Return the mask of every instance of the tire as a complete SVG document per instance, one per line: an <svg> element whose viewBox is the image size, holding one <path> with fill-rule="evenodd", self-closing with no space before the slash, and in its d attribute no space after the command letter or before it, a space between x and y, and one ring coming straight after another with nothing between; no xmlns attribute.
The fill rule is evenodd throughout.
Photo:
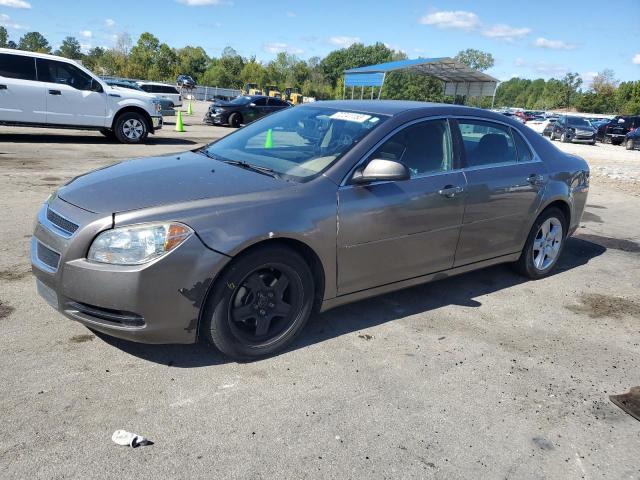
<svg viewBox="0 0 640 480"><path fill-rule="evenodd" d="M603 142L605 144L611 144L612 142L612 141L611 137L605 136L604 135Z"/></svg>
<svg viewBox="0 0 640 480"><path fill-rule="evenodd" d="M146 119L142 114L135 112L125 112L116 118L114 125L114 134L119 142L129 144L135 144L143 142L147 138L149 131L149 127Z"/></svg>
<svg viewBox="0 0 640 480"><path fill-rule="evenodd" d="M566 133L563 132L560 137L560 138L561 143L565 143L569 142L567 140Z"/></svg>
<svg viewBox="0 0 640 480"><path fill-rule="evenodd" d="M241 114L237 112L232 112L228 118L229 127L230 126L234 128L239 128L242 122L242 118Z"/></svg>
<svg viewBox="0 0 640 480"><path fill-rule="evenodd" d="M624 142L621 140L615 140L611 139L611 143L616 146L618 146L622 144Z"/></svg>
<svg viewBox="0 0 640 480"><path fill-rule="evenodd" d="M103 135L107 138L111 140L115 140L115 135L112 129L101 129L100 132Z"/></svg>
<svg viewBox="0 0 640 480"><path fill-rule="evenodd" d="M561 255L565 245L567 229L567 220L560 209L552 207L543 211L535 221L530 232L520 257L514 265L516 271L522 275L531 279L539 279L548 276L552 271ZM546 230L550 233L545 234L544 226L551 227Z"/></svg>
<svg viewBox="0 0 640 480"><path fill-rule="evenodd" d="M634 148L633 142L634 143L632 139L627 139L625 146L626 150L633 150Z"/></svg>
<svg viewBox="0 0 640 480"><path fill-rule="evenodd" d="M553 131L551 131L549 135L549 140L551 141L555 140L554 139Z"/></svg>
<svg viewBox="0 0 640 480"><path fill-rule="evenodd" d="M215 284L206 301L201 334L224 354L235 360L253 360L272 355L285 349L303 329L313 309L314 303L314 280L310 268L301 256L293 250L279 246L263 246L234 259Z"/></svg>

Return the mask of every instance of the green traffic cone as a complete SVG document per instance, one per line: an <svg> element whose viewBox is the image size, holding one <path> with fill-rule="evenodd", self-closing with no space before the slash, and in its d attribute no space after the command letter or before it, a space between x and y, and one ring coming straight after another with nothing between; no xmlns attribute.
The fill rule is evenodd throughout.
<svg viewBox="0 0 640 480"><path fill-rule="evenodd" d="M192 116L193 115L192 104L191 100L189 100L187 111L187 115L190 116Z"/></svg>
<svg viewBox="0 0 640 480"><path fill-rule="evenodd" d="M273 146L272 129L268 129L266 135L264 146L265 149L271 149Z"/></svg>
<svg viewBox="0 0 640 480"><path fill-rule="evenodd" d="M175 131L178 132L185 132L184 126L183 124L182 113L179 109L177 113L177 118L175 127Z"/></svg>

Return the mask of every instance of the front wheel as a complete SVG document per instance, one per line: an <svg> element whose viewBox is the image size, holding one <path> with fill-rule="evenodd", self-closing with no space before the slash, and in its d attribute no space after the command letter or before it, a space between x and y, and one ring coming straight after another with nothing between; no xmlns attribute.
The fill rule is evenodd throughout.
<svg viewBox="0 0 640 480"><path fill-rule="evenodd" d="M564 132L561 134L560 141L563 143L567 143L567 137L565 133Z"/></svg>
<svg viewBox="0 0 640 480"><path fill-rule="evenodd" d="M554 139L554 134L552 130L549 135L550 142L551 141L555 140Z"/></svg>
<svg viewBox="0 0 640 480"><path fill-rule="evenodd" d="M302 257L293 250L278 246L268 246L258 248L234 260L217 281L207 300L201 333L222 352L235 360L253 360L279 352L292 342L304 327L312 311L314 300L314 281L310 268Z"/></svg>
<svg viewBox="0 0 640 480"><path fill-rule="evenodd" d="M146 120L142 114L135 112L126 112L118 117L115 122L114 129L114 133L116 137L121 143L134 144L143 142L148 137L149 128Z"/></svg>
<svg viewBox="0 0 640 480"><path fill-rule="evenodd" d="M242 118L240 114L236 112L232 113L231 113L228 119L228 122L231 127L236 128L240 127L240 126L242 122Z"/></svg>
<svg viewBox="0 0 640 480"><path fill-rule="evenodd" d="M556 264L563 250L566 238L567 221L562 211L554 207L546 210L537 218L530 232L520 257L515 266L519 273L532 279L539 279L548 276Z"/></svg>
<svg viewBox="0 0 640 480"><path fill-rule="evenodd" d="M626 150L633 150L634 146L634 143L632 139L627 139L625 146Z"/></svg>

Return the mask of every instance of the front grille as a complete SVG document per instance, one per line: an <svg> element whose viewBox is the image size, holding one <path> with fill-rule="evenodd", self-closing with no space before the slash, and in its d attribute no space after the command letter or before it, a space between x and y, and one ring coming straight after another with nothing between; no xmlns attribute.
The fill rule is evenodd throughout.
<svg viewBox="0 0 640 480"><path fill-rule="evenodd" d="M37 241L37 249L36 251L38 260L39 260L46 265L55 270L57 270L60 258L60 254L52 250L43 244Z"/></svg>
<svg viewBox="0 0 640 480"><path fill-rule="evenodd" d="M69 302L67 305L67 310L69 310L73 313L79 313L85 317L89 317L94 320L102 321L129 327L141 327L145 325L143 317L135 313L131 312L109 309L86 304L79 302Z"/></svg>
<svg viewBox="0 0 640 480"><path fill-rule="evenodd" d="M61 216L54 211L48 208L46 214L47 218L51 223L57 227L70 235L74 233L78 229L78 225Z"/></svg>

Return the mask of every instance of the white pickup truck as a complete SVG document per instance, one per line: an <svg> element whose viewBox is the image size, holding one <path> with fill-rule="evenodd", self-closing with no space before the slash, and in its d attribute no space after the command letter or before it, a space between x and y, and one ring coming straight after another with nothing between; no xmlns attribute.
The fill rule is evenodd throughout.
<svg viewBox="0 0 640 480"><path fill-rule="evenodd" d="M18 50L0 48L0 125L49 127L98 130L108 137L114 137L122 143L141 143L149 135L162 127L161 105L144 92L111 87L81 65L67 58Z"/></svg>

